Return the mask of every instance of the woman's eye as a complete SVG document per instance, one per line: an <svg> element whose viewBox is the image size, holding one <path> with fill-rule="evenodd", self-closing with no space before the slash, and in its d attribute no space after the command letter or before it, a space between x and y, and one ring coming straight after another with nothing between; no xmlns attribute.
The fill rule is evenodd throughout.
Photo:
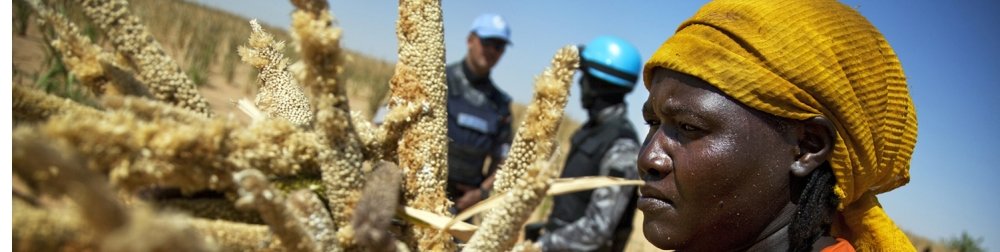
<svg viewBox="0 0 1000 252"><path fill-rule="evenodd" d="M699 128L689 124L683 123L681 125L680 123L680 128L685 131L696 131L700 130Z"/></svg>

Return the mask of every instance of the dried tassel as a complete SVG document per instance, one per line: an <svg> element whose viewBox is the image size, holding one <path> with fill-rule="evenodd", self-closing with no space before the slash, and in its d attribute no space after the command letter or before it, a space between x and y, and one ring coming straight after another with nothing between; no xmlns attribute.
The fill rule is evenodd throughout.
<svg viewBox="0 0 1000 252"><path fill-rule="evenodd" d="M80 81L87 88L93 93L99 95L111 94L117 95L150 96L149 91L136 78L132 73L115 64L112 56L105 52L87 37L80 35L79 30L73 23L68 21L65 17L50 9L37 0L27 1L44 20L55 30L57 38L49 42L53 47L60 52L60 56L67 67Z"/></svg>
<svg viewBox="0 0 1000 252"><path fill-rule="evenodd" d="M494 188L496 193L504 196L503 207L488 211L480 228L472 237L465 249L469 251L507 251L512 248L520 228L544 197L553 179L561 173L550 157L555 148L553 143L567 98L570 82L579 62L577 47L568 46L559 50L553 58L552 63L536 81L536 91L534 99L527 111L526 117L515 138L511 153L498 173Z"/></svg>
<svg viewBox="0 0 1000 252"><path fill-rule="evenodd" d="M526 112L511 148L510 153L497 173L493 188L494 192L500 194L512 189L515 180L524 176L525 169L537 161L546 159L551 156L555 147L554 143L559 124L562 118L573 76L579 64L578 52L576 46L567 46L560 49L553 58L550 66L536 80L534 97Z"/></svg>
<svg viewBox="0 0 1000 252"><path fill-rule="evenodd" d="M302 58L304 74L303 85L310 91L314 98L321 95L334 95L338 103L335 108L345 110L347 97L344 88L345 84L340 75L343 71L344 57L343 50L340 45L342 30L334 25L336 21L330 13L325 0L293 0L297 10L292 13L292 35L296 42L296 48Z"/></svg>
<svg viewBox="0 0 1000 252"><path fill-rule="evenodd" d="M309 101L287 68L288 64L281 52L284 46L284 42L275 42L271 35L263 31L261 26L254 20L249 22L252 30L248 45L239 47L238 52L242 60L255 68L259 71L258 78L261 84L254 104L272 118L282 118L298 126L305 127L312 124L313 116Z"/></svg>
<svg viewBox="0 0 1000 252"><path fill-rule="evenodd" d="M328 10L328 3L324 0L291 0L292 4L299 10L307 11L307 12L318 15Z"/></svg>
<svg viewBox="0 0 1000 252"><path fill-rule="evenodd" d="M439 0L400 0L399 5L399 16L396 33L399 43L397 71L391 82L392 95L391 104L403 104L408 103L427 104L430 112L419 118L413 126L404 131L398 150L399 165L404 172L404 197L407 206L430 211L439 214L448 214L448 209L452 203L446 197L445 190L447 167L447 141L446 134L447 120L445 106L446 90L442 14ZM416 246L416 250L431 251L454 250L454 243L444 235L438 235L442 231L413 225L412 232L404 234L403 241Z"/></svg>
<svg viewBox="0 0 1000 252"><path fill-rule="evenodd" d="M139 19L130 13L127 2L123 0L77 0L83 7L84 13L104 31L106 37L110 38L115 50L125 56L146 83L150 92L157 99L210 116L212 115L209 105L197 90L193 82L188 78L174 61L166 55L161 46L150 34L144 25L140 23Z"/></svg>

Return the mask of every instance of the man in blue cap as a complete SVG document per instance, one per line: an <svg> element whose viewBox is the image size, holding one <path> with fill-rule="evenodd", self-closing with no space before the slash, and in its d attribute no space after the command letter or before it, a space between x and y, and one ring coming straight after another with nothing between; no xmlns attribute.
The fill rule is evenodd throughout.
<svg viewBox="0 0 1000 252"><path fill-rule="evenodd" d="M498 88L490 77L491 70L497 63L511 41L511 31L509 25L501 16L494 14L483 14L476 18L467 37L468 53L462 60L448 65L446 69L448 92L447 102L449 147L448 156L448 178L447 193L449 198L456 203L454 211L460 211L488 197L488 192L492 187L493 175L506 156L512 142L511 123L510 97Z"/></svg>

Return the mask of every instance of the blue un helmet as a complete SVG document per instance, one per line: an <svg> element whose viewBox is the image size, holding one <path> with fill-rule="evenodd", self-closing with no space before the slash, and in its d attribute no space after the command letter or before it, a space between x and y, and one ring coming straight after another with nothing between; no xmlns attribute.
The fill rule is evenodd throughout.
<svg viewBox="0 0 1000 252"><path fill-rule="evenodd" d="M582 46L581 51L581 66L583 70L587 74L617 86L623 87L629 90L633 89L638 79L638 76L642 69L642 59L637 49L630 43L620 38L612 36L601 36Z"/></svg>

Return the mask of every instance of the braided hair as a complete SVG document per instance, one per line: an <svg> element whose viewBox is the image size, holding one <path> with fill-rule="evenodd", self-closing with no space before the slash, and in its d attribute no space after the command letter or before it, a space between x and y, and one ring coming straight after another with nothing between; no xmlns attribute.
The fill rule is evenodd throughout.
<svg viewBox="0 0 1000 252"><path fill-rule="evenodd" d="M794 201L797 206L787 230L789 242L789 251L812 251L813 244L822 236L828 235L840 200L833 191L836 184L836 179L831 166L829 162L824 162L805 178L797 178L792 180L791 184L793 195L798 195L798 199ZM761 117L779 132L788 132L798 123L793 120L779 117L761 112Z"/></svg>
<svg viewBox="0 0 1000 252"><path fill-rule="evenodd" d="M833 221L836 207L839 203L839 198L833 193L836 180L829 163L826 162L811 173L796 202L797 208L788 229L789 251L811 251L814 243L823 235L828 235Z"/></svg>

